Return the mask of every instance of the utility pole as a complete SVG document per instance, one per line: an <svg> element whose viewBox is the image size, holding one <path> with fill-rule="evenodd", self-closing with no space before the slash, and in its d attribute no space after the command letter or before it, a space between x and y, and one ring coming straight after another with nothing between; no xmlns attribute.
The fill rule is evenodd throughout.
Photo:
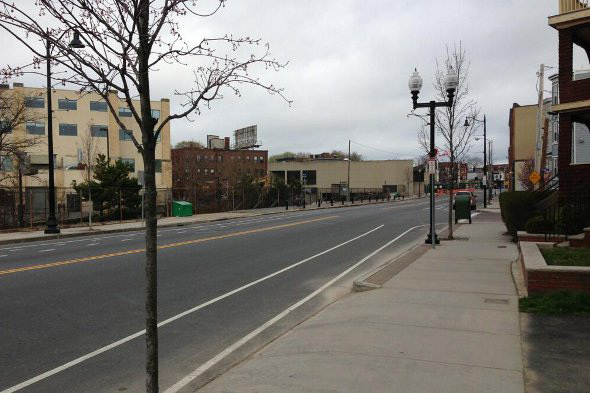
<svg viewBox="0 0 590 393"><path fill-rule="evenodd" d="M544 64L540 64L539 79L538 104L537 122L536 137L536 144L535 155L534 168L537 173L540 173L541 169L541 153L543 142L543 135L544 115L543 111L544 81ZM537 188L539 183L535 184L535 189Z"/></svg>
<svg viewBox="0 0 590 393"><path fill-rule="evenodd" d="M350 176L351 158L351 140L349 140L348 143L348 176L347 180L348 194L348 199L350 202L350 195L351 191L350 184Z"/></svg>

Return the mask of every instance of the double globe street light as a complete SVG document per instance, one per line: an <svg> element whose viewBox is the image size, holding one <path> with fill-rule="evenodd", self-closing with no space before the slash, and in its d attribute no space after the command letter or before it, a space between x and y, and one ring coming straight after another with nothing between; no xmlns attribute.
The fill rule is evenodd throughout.
<svg viewBox="0 0 590 393"><path fill-rule="evenodd" d="M412 95L413 109L422 108L429 108L430 142L430 148L429 155L431 160L434 160L436 155L435 146L435 111L437 107L452 107L455 93L459 82L459 78L457 72L450 66L444 80L444 86L447 93L448 101L439 102L433 101L418 103L418 96L423 84L423 81L416 68L409 80L408 85ZM430 177L430 231L425 242L427 244L432 244L433 249L440 242L435 230L434 187L434 174L431 170Z"/></svg>

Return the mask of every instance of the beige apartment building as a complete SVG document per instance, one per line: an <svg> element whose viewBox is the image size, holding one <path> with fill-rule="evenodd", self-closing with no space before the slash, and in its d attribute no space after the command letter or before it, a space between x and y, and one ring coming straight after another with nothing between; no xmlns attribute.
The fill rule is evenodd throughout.
<svg viewBox="0 0 590 393"><path fill-rule="evenodd" d="M55 161L55 186L59 188L68 188L85 181L84 157L88 138L92 138L95 154L104 154L112 161L120 159L132 165L135 177L141 178L144 167L142 157L129 136L121 130L113 115L108 108L107 103L96 93L81 94L74 90L54 89L52 93L53 125L53 138ZM46 88L27 87L15 82L12 88L18 97L25 99L26 105L35 115L35 121L31 121L16 128L12 133L12 138L38 138L41 143L27 149L27 163L32 168L38 168L38 176L24 176L23 181L24 187L46 187L48 182L47 111ZM156 184L158 188L171 188L172 182L170 139L170 123L163 128L156 150ZM108 98L114 108L118 108L118 114L127 130L132 131L136 139L141 142L141 133L126 103L112 91ZM167 117L170 111L169 99L162 99L151 103L153 117L160 119ZM3 170L16 171L16 165L3 165ZM9 85L1 85L1 89L10 89ZM139 101L134 101L134 105L139 106Z"/></svg>

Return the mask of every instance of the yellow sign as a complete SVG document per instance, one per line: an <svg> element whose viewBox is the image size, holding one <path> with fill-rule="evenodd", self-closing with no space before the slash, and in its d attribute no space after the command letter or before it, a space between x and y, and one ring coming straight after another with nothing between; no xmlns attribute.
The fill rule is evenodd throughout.
<svg viewBox="0 0 590 393"><path fill-rule="evenodd" d="M530 174L529 179L533 184L537 184L539 182L540 178L539 172L535 171Z"/></svg>

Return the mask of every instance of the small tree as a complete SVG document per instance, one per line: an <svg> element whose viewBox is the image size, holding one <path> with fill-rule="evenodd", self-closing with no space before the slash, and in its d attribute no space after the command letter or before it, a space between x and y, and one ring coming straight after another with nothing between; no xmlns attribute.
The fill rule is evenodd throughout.
<svg viewBox="0 0 590 393"><path fill-rule="evenodd" d="M155 156L156 144L161 132L170 121L200 114L201 109L222 98L225 92L241 95L241 89L247 85L255 86L284 98L282 89L263 82L253 74L258 64L264 69L281 70L285 65L271 57L269 44L258 46L262 41L249 37L235 37L227 34L216 37L204 37L199 40L186 40L182 33L185 24L196 25L189 18L205 19L217 13L225 4L225 0L217 0L213 9L203 10L200 2L193 0L40 0L35 2L39 17L30 9L34 6L11 0L0 0L0 27L33 52L32 66L36 67L43 61L50 61L67 73L54 74L55 81L77 85L81 91L93 91L104 99L112 116L121 129L126 130L123 120L119 117L117 101L113 102L109 91L115 91L121 95L141 133L141 139L130 137L143 158L145 191L146 237L146 391L158 392L157 278L157 234ZM170 87L179 100L179 111L160 119L152 118L151 98L152 74L178 72L180 67L194 76L194 84ZM8 66L0 71L5 78L22 75L28 68L21 66ZM86 47L81 50L73 50L69 44L76 31L80 34L79 38ZM47 58L46 45L39 45L39 41L52 48L51 59ZM133 105L136 98L140 105Z"/></svg>
<svg viewBox="0 0 590 393"><path fill-rule="evenodd" d="M177 145L173 146L176 148L187 148L185 147L194 148L205 148L205 146L200 142L192 140L184 140L186 141L181 141L175 144Z"/></svg>
<svg viewBox="0 0 590 393"><path fill-rule="evenodd" d="M534 191L534 186L533 182L529 179L530 175L535 171L534 164L534 159L530 159L524 161L521 167L521 171L518 175L517 178L519 182L524 189L528 191Z"/></svg>

